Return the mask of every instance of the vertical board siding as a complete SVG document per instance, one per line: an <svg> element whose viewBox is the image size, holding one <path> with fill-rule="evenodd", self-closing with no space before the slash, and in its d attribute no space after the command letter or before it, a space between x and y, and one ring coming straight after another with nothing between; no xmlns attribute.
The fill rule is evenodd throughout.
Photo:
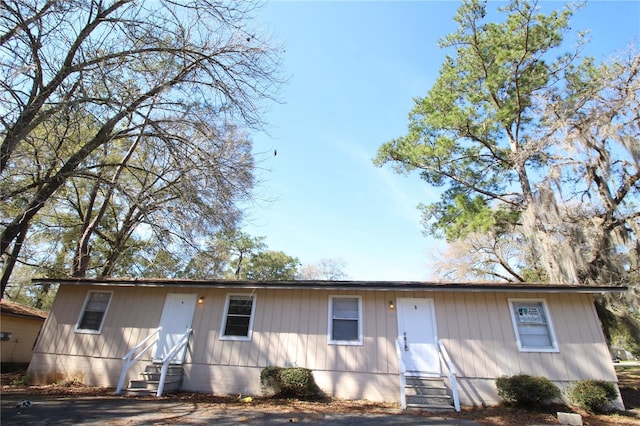
<svg viewBox="0 0 640 426"><path fill-rule="evenodd" d="M11 339L0 342L0 354L1 362L18 363L28 363L31 359L33 347L39 332L44 323L44 319L27 318L7 315L2 315L1 319L2 331L12 333Z"/></svg>
<svg viewBox="0 0 640 426"><path fill-rule="evenodd" d="M208 288L124 287L61 285L35 351L40 355L34 359L44 369L72 358L74 367L91 375L91 365L118 365L119 359L158 326L167 293L194 293L205 298L203 303L196 306L193 322L194 332L186 361L195 371L208 371L211 376L189 378L200 386L216 382L221 368L248 369L255 372L267 366L297 366L311 369L334 381L329 386L336 391L356 386L355 394L367 392L367 384L357 374L380 375L394 381L398 371L395 341L398 337L397 302L398 297L430 298L434 300L437 333L450 354L459 376L488 383L500 376L522 373L542 375L558 382L588 378L615 381L615 375L593 303L592 295L587 294L456 292L345 290L305 290L255 289L255 314L251 341L220 340L225 301L228 294L251 294L251 291ZM517 347L508 304L508 298L538 298L546 301L560 349L558 353L520 352ZM330 295L356 295L362 297L363 345L328 345L328 305ZM113 291L113 296L101 334L83 334L74 332L88 290ZM390 299L397 308L388 309Z"/></svg>
<svg viewBox="0 0 640 426"><path fill-rule="evenodd" d="M253 338L256 350L255 365L268 365L267 357L269 341L265 331L264 332L265 325L268 320L268 310L264 307L269 305L271 296L268 292L260 295L260 302L256 307Z"/></svg>
<svg viewBox="0 0 640 426"><path fill-rule="evenodd" d="M484 327L484 335L486 350L485 359L487 371L487 375L494 377L498 377L504 374L505 369L503 366L505 356L500 350L501 345L496 342L503 342L504 337L501 325L502 322L496 312L497 308L494 298L487 294L479 294L482 298L477 302L481 304L482 311L487 318L487 322Z"/></svg>
<svg viewBox="0 0 640 426"><path fill-rule="evenodd" d="M311 307L310 294L310 290L303 290L301 294L299 310L299 317L298 326L296 332L296 366L305 365L307 356L307 349L309 348L310 330L310 313Z"/></svg>
<svg viewBox="0 0 640 426"><path fill-rule="evenodd" d="M522 373L544 376L557 381L577 380L585 377L604 380L615 381L615 373L611 365L607 349L592 305L591 296L587 294L530 294L525 297L519 293L487 293L479 294L445 293L435 298L439 336L445 343L460 376L472 378L491 378ZM520 352L517 347L508 304L508 298L545 299L559 344L560 352Z"/></svg>
<svg viewBox="0 0 640 426"><path fill-rule="evenodd" d="M456 298L458 294L454 293L444 293L444 303L446 307L446 317L442 318L436 317L437 325L440 332L441 324L446 324L446 334L439 332L439 337L445 340L449 354L456 369L461 376L464 376L466 369L466 362L469 358L465 355L467 352L464 347L463 335L460 331L461 310L458 306Z"/></svg>

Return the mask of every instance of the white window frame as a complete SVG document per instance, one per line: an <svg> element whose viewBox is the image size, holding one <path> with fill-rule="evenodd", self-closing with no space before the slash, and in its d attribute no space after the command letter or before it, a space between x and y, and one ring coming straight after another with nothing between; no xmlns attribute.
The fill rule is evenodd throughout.
<svg viewBox="0 0 640 426"><path fill-rule="evenodd" d="M101 334L112 300L113 300L113 291L90 290L87 294L82 308L76 322L75 332L85 334ZM104 293L109 294L109 300L103 314L100 325L98 330L80 328L81 322L85 314L87 306L89 302L91 295L97 293Z"/></svg>
<svg viewBox="0 0 640 426"><path fill-rule="evenodd" d="M363 318L362 297L358 295L330 295L328 303L328 333L327 337L329 345L363 345ZM333 332L333 299L357 299L358 303L358 328L357 326L358 334L357 339L351 340L332 340Z"/></svg>
<svg viewBox="0 0 640 426"><path fill-rule="evenodd" d="M225 303L220 329L220 340L245 341L251 341L252 339L253 327L255 315L255 311L257 300L256 294L238 293L232 294L227 294L226 298ZM252 302L251 311L247 336L242 336L224 335L227 323L228 313L230 301L234 297L251 298Z"/></svg>
<svg viewBox="0 0 640 426"><path fill-rule="evenodd" d="M518 348L520 352L560 352L551 315L545 299L539 298L509 298L508 301L511 318L515 336L517 341ZM546 325L551 341L551 347L539 347L523 346L520 335L517 319L515 313L515 308L518 303L541 303L542 308L546 319Z"/></svg>

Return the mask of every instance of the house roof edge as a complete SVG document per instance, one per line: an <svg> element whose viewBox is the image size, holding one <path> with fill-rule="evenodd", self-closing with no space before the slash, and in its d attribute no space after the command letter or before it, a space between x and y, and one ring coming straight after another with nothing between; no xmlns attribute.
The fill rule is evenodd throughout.
<svg viewBox="0 0 640 426"><path fill-rule="evenodd" d="M43 284L47 283L71 285L90 285L132 287L170 287L252 289L303 289L326 290L352 290L407 291L438 291L453 292L457 291L476 292L525 292L586 293L625 292L629 288L625 286L594 286L570 284L523 283L473 282L456 283L452 282L402 281L333 281L311 280L287 281L210 280L170 279L136 278L65 278L61 279L37 278L31 281L35 284Z"/></svg>
<svg viewBox="0 0 640 426"><path fill-rule="evenodd" d="M0 300L0 312L4 315L23 318L43 320L47 318L48 313L40 309L24 305L19 303L4 299Z"/></svg>

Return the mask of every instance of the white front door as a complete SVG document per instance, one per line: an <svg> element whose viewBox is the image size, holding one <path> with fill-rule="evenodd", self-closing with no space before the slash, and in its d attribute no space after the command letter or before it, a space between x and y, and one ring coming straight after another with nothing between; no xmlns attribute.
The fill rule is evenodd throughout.
<svg viewBox="0 0 640 426"><path fill-rule="evenodd" d="M401 351L408 375L440 375L441 371L438 351L434 304L433 299L415 298L398 298L397 303L399 335Z"/></svg>
<svg viewBox="0 0 640 426"><path fill-rule="evenodd" d="M161 329L153 360L162 360L191 326L195 310L197 294L187 294L169 293L166 298L160 321L160 325ZM184 361L184 357L186 350L186 346L184 350L179 352L171 362L175 364L182 364Z"/></svg>

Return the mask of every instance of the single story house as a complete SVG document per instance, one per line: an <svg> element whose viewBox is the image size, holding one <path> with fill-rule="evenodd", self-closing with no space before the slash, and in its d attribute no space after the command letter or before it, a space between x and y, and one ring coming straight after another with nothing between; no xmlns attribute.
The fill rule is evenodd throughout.
<svg viewBox="0 0 640 426"><path fill-rule="evenodd" d="M260 372L267 366L310 368L319 387L327 394L338 398L398 402L404 406L431 406L423 397L435 381L441 381L451 405L491 405L500 403L494 379L521 373L547 377L562 388L585 378L617 383L616 374L594 305L594 294L625 291L625 287L533 284L332 281L259 281L139 279L38 279L33 282L59 284L59 289L35 350L28 372L37 380L74 378L90 385L138 388L141 382L133 380L141 376L165 383L159 369L150 374L152 362L181 365L180 390L221 394L261 395Z"/></svg>
<svg viewBox="0 0 640 426"><path fill-rule="evenodd" d="M3 299L0 302L0 354L2 363L13 363L26 364L30 362L33 348L39 333L47 317L47 312L11 301Z"/></svg>

